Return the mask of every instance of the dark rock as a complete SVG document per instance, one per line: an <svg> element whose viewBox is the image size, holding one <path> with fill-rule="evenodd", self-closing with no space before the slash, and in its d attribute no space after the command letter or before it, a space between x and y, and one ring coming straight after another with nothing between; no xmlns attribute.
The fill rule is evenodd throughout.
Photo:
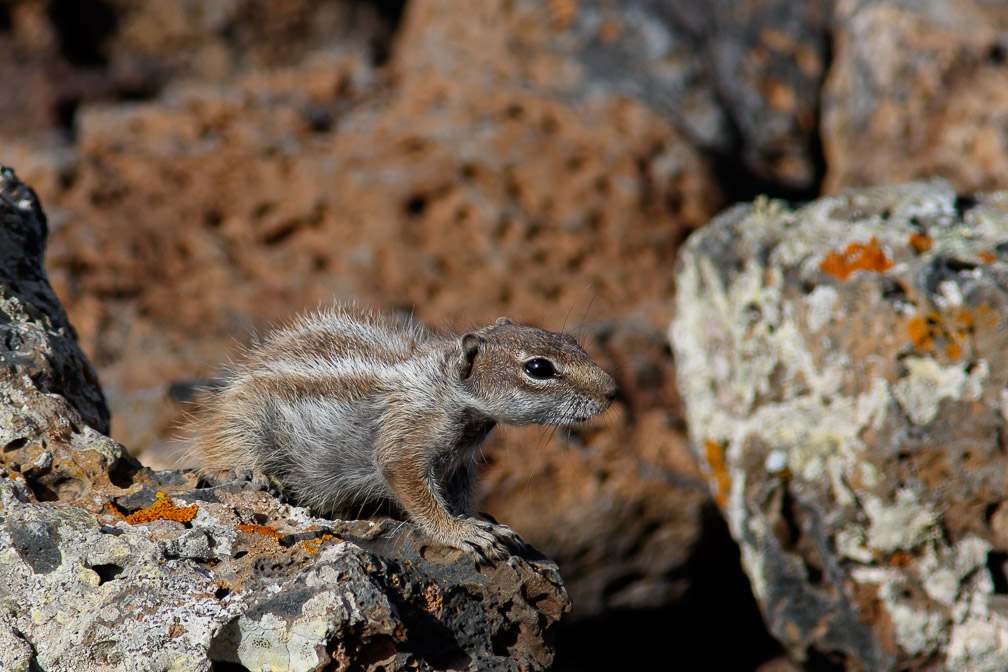
<svg viewBox="0 0 1008 672"><path fill-rule="evenodd" d="M724 213L686 243L677 274L677 315L671 331L692 446L705 467L713 492L742 550L743 562L772 631L803 664L850 670L1004 670L1008 663L1008 604L1003 561L1008 547L1003 513L1008 496L1008 460L1004 440L1008 418L1008 264L997 246L1008 239L1008 198L1004 193L977 195L967 210L946 182L930 181L826 197L799 209L766 199Z"/></svg>
<svg viewBox="0 0 1008 672"><path fill-rule="evenodd" d="M47 221L33 190L18 181L11 169L3 168L0 172L0 206L3 218L0 242L0 285L4 289L0 299L0 357L5 385L17 386L22 394L58 394L69 404L83 422L99 432L108 433L109 413L95 372L77 345L75 332L46 278L43 261L48 230ZM0 442L6 444L29 435L13 437L19 422L7 428Z"/></svg>

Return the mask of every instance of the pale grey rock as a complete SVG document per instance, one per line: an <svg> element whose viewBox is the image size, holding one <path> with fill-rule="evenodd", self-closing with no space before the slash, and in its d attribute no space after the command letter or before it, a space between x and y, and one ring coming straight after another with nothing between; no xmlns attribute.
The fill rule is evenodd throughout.
<svg viewBox="0 0 1008 672"><path fill-rule="evenodd" d="M930 181L824 197L799 209L768 199L729 210L691 238L682 250L677 276L677 314L670 330L692 446L708 473L713 491L742 550L744 566L773 633L805 664L830 663L849 670L1008 670L1008 543L1002 514L1008 500L1008 330L1008 193L959 198L944 181Z"/></svg>

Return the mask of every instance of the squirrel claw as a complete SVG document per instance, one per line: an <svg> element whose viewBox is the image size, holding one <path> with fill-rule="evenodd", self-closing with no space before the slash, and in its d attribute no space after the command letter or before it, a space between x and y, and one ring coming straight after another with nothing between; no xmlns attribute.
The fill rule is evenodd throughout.
<svg viewBox="0 0 1008 672"><path fill-rule="evenodd" d="M456 519L460 526L453 538L448 544L465 551L474 556L479 564L489 564L494 561L505 559L512 555L519 554L525 549L525 544L513 530L505 525L496 523L470 516L463 516Z"/></svg>

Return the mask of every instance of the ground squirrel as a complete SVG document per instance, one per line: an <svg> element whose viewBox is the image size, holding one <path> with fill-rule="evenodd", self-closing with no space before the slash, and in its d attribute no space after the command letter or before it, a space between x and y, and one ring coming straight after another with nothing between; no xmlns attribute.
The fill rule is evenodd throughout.
<svg viewBox="0 0 1008 672"><path fill-rule="evenodd" d="M464 334L435 332L410 319L397 319L349 306L338 306L299 318L253 345L220 388L211 393L196 425L194 450L205 474L231 470L251 472L271 479L298 502L320 512L343 512L375 502L388 501L399 507L434 540L484 559L502 558L523 545L511 528L475 517L473 502L478 448L497 423L559 425L579 423L608 409L618 390L615 381L589 358L572 336L497 319L496 323Z"/></svg>

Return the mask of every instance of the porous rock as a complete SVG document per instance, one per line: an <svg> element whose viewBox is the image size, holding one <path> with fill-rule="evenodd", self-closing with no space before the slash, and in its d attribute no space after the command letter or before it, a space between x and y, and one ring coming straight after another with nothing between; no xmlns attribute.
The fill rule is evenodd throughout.
<svg viewBox="0 0 1008 672"><path fill-rule="evenodd" d="M797 661L854 670L1002 670L1008 668L1008 515L1008 456L1005 443L1008 401L1008 193L958 198L948 184L939 180L840 194L797 208L768 199L728 210L686 243L677 272L677 313L670 330L693 449L703 464L715 496L742 551L744 565L770 627Z"/></svg>
<svg viewBox="0 0 1008 672"><path fill-rule="evenodd" d="M215 663L231 663L257 670L322 670L548 669L553 659L552 630L570 605L554 563L534 554L480 567L460 552L426 544L410 524L393 521L341 521L315 518L242 480L208 487L183 471L152 472L129 457L123 447L103 434L108 418L99 388L76 345L69 324L49 290L40 266L45 238L45 219L33 194L4 168L0 184L3 229L0 239L7 274L2 279L4 346L0 388L5 434L0 467L0 670L11 671L210 670Z"/></svg>
<svg viewBox="0 0 1008 672"><path fill-rule="evenodd" d="M56 228L51 243L50 274L101 374L114 416L112 433L148 465L172 466L186 379L212 377L250 334L335 298L412 312L431 326L467 327L503 316L577 334L600 364L620 378L621 398L609 415L560 442L534 428L494 432L507 440L488 445L483 507L560 563L578 615L594 616L612 608L654 607L675 602L691 584L684 569L701 535L699 511L707 497L682 433L672 429L679 413L664 334L670 315L671 278L664 273L686 228L708 221L721 201L704 157L656 110L605 85L640 73L639 90L648 91L659 68L692 49L676 41L672 53L637 54L632 61L652 66L611 69L582 63L597 44L599 10L584 5L569 26L546 2L476 2L463 13L449 0L407 2L387 66L377 69L367 52L337 41L278 67L245 67L222 82L179 76L160 95L130 103L80 104L64 180L49 145L18 162L42 167L31 178L51 187L47 199ZM167 38L159 25L185 13L183 1L145 4L122 19L139 30L141 17L152 42ZM625 21L612 50L635 47L651 16ZM131 51L113 35L114 54ZM0 139L0 160L12 145Z"/></svg>
<svg viewBox="0 0 1008 672"><path fill-rule="evenodd" d="M1008 71L1005 67L1008 15L1002 5L971 0L935 0L909 4L892 0L841 0L835 3L834 56L822 92L822 139L826 170L824 191L893 183L924 177L942 176L959 192L1002 189L1008 184L1008 135L1002 122L1008 103Z"/></svg>

